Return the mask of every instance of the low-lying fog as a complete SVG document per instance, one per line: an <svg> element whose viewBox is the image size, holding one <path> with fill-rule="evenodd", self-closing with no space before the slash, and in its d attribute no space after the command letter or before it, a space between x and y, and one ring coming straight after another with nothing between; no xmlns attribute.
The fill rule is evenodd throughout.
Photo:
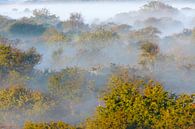
<svg viewBox="0 0 195 129"><path fill-rule="evenodd" d="M132 1L128 2L74 2L54 3L32 3L34 4L27 3L5 4L0 5L0 15L5 15L14 18L28 17L32 16L32 11L35 9L47 8L53 14L55 14L60 17L61 20L65 20L69 18L70 13L74 12L78 12L82 14L84 18L86 23L90 23L107 20L108 19L119 13L132 11L136 11L140 9L140 7L147 3L145 0L145 2L141 1L137 1L135 2ZM174 2L170 1L168 2L164 2L176 8L181 9L186 7L190 8L195 9L195 3L188 3ZM187 15L192 15L192 13L187 13Z"/></svg>
<svg viewBox="0 0 195 129"><path fill-rule="evenodd" d="M191 41L183 39L175 38L174 34L182 33L180 35L191 35L191 31L187 32L183 31L185 28L192 29L194 28L195 15L195 3L186 3L166 2L165 5L156 3L147 9L143 5L147 6L147 2L140 1L142 2L76 2L59 3L19 4L6 4L0 5L0 14L6 16L13 18L30 17L34 9L40 9L44 8L48 9L50 13L60 17L61 20L67 20L72 12L79 12L83 16L85 24L86 22L93 31L93 22L98 26L104 25L109 28L109 23L115 23L117 25L125 24L130 26L131 28L128 32L133 33L140 29L150 26L156 27L161 33L157 35L161 38L156 43L160 46L160 53L174 59L166 62L162 61L156 63L156 69L152 70L152 73L156 80L165 83L167 87L175 92L184 92L193 93L194 89L192 84L194 84L194 55L194 40ZM42 61L34 68L42 70L48 69L59 71L67 67L76 66L89 69L100 64L104 66L109 66L111 62L120 65L126 65L133 67L138 65L138 59L140 54L139 49L139 45L135 47L132 43L137 41L134 39L126 39L123 33L118 32L116 33L121 33L121 39L117 43L101 48L101 46L97 46L97 51L91 46L84 45L78 46L71 43L74 42L61 44L62 43L46 44L40 41L36 42L22 38L18 38L22 41L17 47L24 50L31 47L35 47L42 56ZM191 71L187 71L188 67L190 67ZM190 72L191 76L186 77ZM142 31L137 33L142 35ZM182 88L186 85L185 89Z"/></svg>

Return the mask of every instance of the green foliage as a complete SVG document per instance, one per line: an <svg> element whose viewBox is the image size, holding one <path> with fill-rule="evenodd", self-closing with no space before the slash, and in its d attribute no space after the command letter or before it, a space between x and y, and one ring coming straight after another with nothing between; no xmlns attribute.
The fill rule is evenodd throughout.
<svg viewBox="0 0 195 129"><path fill-rule="evenodd" d="M3 31L7 30L7 27L13 23L14 21L14 20L7 18L9 17L3 16L0 15L0 30Z"/></svg>
<svg viewBox="0 0 195 129"><path fill-rule="evenodd" d="M13 24L12 24L9 29L9 32L10 30L11 34L18 35L33 36L38 36L43 34L46 29L43 25L41 25L30 23L21 22L17 22Z"/></svg>
<svg viewBox="0 0 195 129"><path fill-rule="evenodd" d="M0 66L7 66L11 65L10 62L10 61L12 58L11 50L12 52L11 46L7 46L2 44L0 44Z"/></svg>
<svg viewBox="0 0 195 129"><path fill-rule="evenodd" d="M122 33L126 33L130 31L131 27L130 25L125 24L121 24L119 25L113 25L111 28L111 29L113 32Z"/></svg>
<svg viewBox="0 0 195 129"><path fill-rule="evenodd" d="M30 90L21 86L11 86L11 87L3 89L0 89L0 110L8 110L6 111L13 110L18 110L33 109L37 107L37 105L43 106L44 108L44 105L47 106L49 98L41 93L42 92ZM38 108L43 108L41 107L40 107Z"/></svg>
<svg viewBox="0 0 195 129"><path fill-rule="evenodd" d="M57 96L61 96L63 98L73 100L71 101L76 100L80 98L82 94L82 87L84 84L84 76L82 72L82 70L80 70L77 68L67 68L60 72L58 72L49 78L49 89L51 93Z"/></svg>
<svg viewBox="0 0 195 129"><path fill-rule="evenodd" d="M155 56L159 53L159 49L158 45L150 42L147 42L141 45L141 49L143 52L143 56Z"/></svg>
<svg viewBox="0 0 195 129"><path fill-rule="evenodd" d="M9 71L9 72L6 77L5 76L2 80L3 84L2 82L2 87L4 87L10 85L26 85L27 83L30 79L30 77L26 75L24 75L18 72L14 71Z"/></svg>
<svg viewBox="0 0 195 129"><path fill-rule="evenodd" d="M71 13L70 16L69 21L72 27L73 28L77 29L83 25L84 24L82 15L78 13Z"/></svg>
<svg viewBox="0 0 195 129"><path fill-rule="evenodd" d="M195 120L195 108L193 107L194 97L193 95L178 95L171 94L164 90L162 85L158 83L151 81L147 82L139 81L127 82L122 79L117 77L113 77L110 81L108 91L101 99L103 104L97 108L97 114L91 118L86 122L85 127L87 129L111 129L109 128L116 129L145 128L170 128L172 129L193 127Z"/></svg>
<svg viewBox="0 0 195 129"><path fill-rule="evenodd" d="M2 44L0 44L0 71L4 73L6 73L13 70L21 73L25 73L31 71L36 64L40 61L41 56L38 54L36 52L34 48L27 50L29 51L23 52L20 50L15 48L8 45Z"/></svg>
<svg viewBox="0 0 195 129"><path fill-rule="evenodd" d="M59 18L55 15L50 13L49 10L48 10L44 8L43 9L39 9L41 10L37 9L33 10L33 13L34 17L31 17L31 20L38 24L39 24L54 25L58 23L59 22Z"/></svg>
<svg viewBox="0 0 195 129"><path fill-rule="evenodd" d="M77 128L65 123L61 121L57 122L53 122L45 123L38 123L26 122L24 125L23 129L77 129Z"/></svg>
<svg viewBox="0 0 195 129"><path fill-rule="evenodd" d="M33 15L36 17L46 17L50 15L50 14L49 10L48 10L44 8L39 10L37 9L33 10Z"/></svg>
<svg viewBox="0 0 195 129"><path fill-rule="evenodd" d="M145 42L141 44L141 50L142 50L141 52L140 61L139 63L145 66L146 65L148 65L153 64L158 55L160 50L159 51L159 47L158 45L151 42Z"/></svg>
<svg viewBox="0 0 195 129"><path fill-rule="evenodd" d="M50 28L48 29L44 32L43 37L42 35L44 41L53 43L54 42L65 42L69 41L69 38L62 33L58 32L57 30L53 28Z"/></svg>
<svg viewBox="0 0 195 129"><path fill-rule="evenodd" d="M21 122L29 118L31 118L34 116L44 116L49 111L55 107L55 100L51 97L38 91L31 90L26 88L22 86L11 86L9 87L0 89L0 117L1 123L7 123L7 122L15 124L20 121Z"/></svg>
<svg viewBox="0 0 195 129"><path fill-rule="evenodd" d="M136 128L153 129L180 129L195 128L195 97L192 95L176 95L166 91L161 84L151 81L135 80L148 77L143 69L136 69L137 65L130 70L129 66L126 67L114 66L108 69L106 64L110 61L104 63L106 67L91 67L91 73L86 74L85 71L78 68L67 68L58 72L47 72L43 73L37 70L33 70L34 66L39 63L41 57L33 48L25 52L6 44L16 44L21 42L12 42L2 36L9 36L14 39L16 35L22 39L31 38L40 50L47 47L53 51L53 55L49 52L46 53L47 57L52 56L54 61L61 60L57 63L62 62L61 59L67 56L74 65L77 59L84 61L92 59L99 59L100 56L108 56L109 60L116 62L116 57L111 55L108 51L112 49L114 53L118 54L117 57L125 58L129 52L121 53L118 52L127 50L125 46L137 51L137 45L130 44L136 42L140 47L140 64L152 66L159 57L159 47L157 41L167 42L171 44L180 40L189 42L192 37L192 43L195 38L195 30L184 30L184 32L160 39L159 35L160 31L152 26L137 30L131 30L131 26L124 24L120 25L111 23L95 25L88 25L84 23L83 18L80 13L72 13L67 21L60 21L58 17L52 14L46 9L33 10L33 16L29 18L23 18L19 20L13 20L0 15L0 29L2 37L0 37L0 81L1 85L0 94L0 124L13 121L20 122L27 120L60 119L64 115L65 120L70 114L70 119L78 117L82 118L88 115L88 106L93 105L89 102L106 90L105 94L101 98L95 114L84 122L84 129L132 129ZM38 123L26 122L23 129L75 129L77 128L60 121L58 122ZM145 11L144 14L157 11L165 11L167 16L171 12L177 11L170 6L155 1L145 5L141 11ZM66 46L62 46L58 49L53 48L47 44L41 45L38 43L43 41L52 43L73 41ZM110 80L107 89L100 87L107 79L111 72L114 76ZM28 82L28 86L40 88L50 95L24 87ZM144 22L150 22L154 23L159 22L159 19L150 18ZM119 40L122 45L119 51L114 50ZM133 57L137 57L137 53L132 55L129 59L138 59ZM87 109L87 113L82 111L78 108ZM168 57L172 52L164 56L169 61ZM31 75L32 81L27 81ZM63 51L69 49L69 53ZM165 26L169 23L165 21ZM134 74L129 75L130 71ZM113 46L109 45L114 42ZM93 61L91 64L97 63Z"/></svg>
<svg viewBox="0 0 195 129"><path fill-rule="evenodd" d="M153 1L149 2L149 3L144 5L143 7L143 11L160 11L164 9L165 10L167 10L167 12L172 11L177 12L177 10L171 6L170 6L159 1Z"/></svg>
<svg viewBox="0 0 195 129"><path fill-rule="evenodd" d="M134 41L138 42L142 41L140 42L146 41L155 42L159 40L159 38L158 34L160 34L160 32L157 28L151 27L148 27L135 31L130 32L129 37L129 39Z"/></svg>
<svg viewBox="0 0 195 129"><path fill-rule="evenodd" d="M88 29L88 25L84 24L83 18L81 14L77 13L71 13L69 19L66 21L64 21L59 24L58 25L60 30L61 28L63 32L68 33L72 35L76 34Z"/></svg>
<svg viewBox="0 0 195 129"><path fill-rule="evenodd" d="M96 42L110 42L115 40L118 39L118 35L117 34L112 32L112 31L105 30L101 28L96 30L95 31L83 33L81 35L79 38L79 42L85 42L89 43L88 42L90 43L93 42L91 43Z"/></svg>
<svg viewBox="0 0 195 129"><path fill-rule="evenodd" d="M55 99L46 94L44 94L39 91L31 90L20 85L13 85L7 88L1 88L0 91L0 122L1 124L10 125L18 125L18 122L22 122L28 119L39 116L45 116L49 111L55 107Z"/></svg>

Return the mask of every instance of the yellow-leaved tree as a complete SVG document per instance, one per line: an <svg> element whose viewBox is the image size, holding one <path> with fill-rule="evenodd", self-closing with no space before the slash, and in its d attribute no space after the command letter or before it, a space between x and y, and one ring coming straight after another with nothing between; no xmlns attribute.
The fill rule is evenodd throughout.
<svg viewBox="0 0 195 129"><path fill-rule="evenodd" d="M182 129L189 128L193 128L195 121L195 109L193 105L194 101L194 95L188 95L184 94L182 95L178 95L172 94L164 90L163 86L161 84L151 81L145 82L141 80L134 81L128 82L119 77L112 77L109 83L108 90L102 98L101 106L98 107L96 112L94 116L88 119L85 124L85 129L125 129L146 128L150 129L163 128L173 129L182 128Z"/></svg>

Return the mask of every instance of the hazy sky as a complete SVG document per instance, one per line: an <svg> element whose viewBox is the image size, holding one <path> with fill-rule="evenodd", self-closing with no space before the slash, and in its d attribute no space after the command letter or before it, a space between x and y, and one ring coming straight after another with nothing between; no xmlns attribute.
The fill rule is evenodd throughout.
<svg viewBox="0 0 195 129"><path fill-rule="evenodd" d="M67 1L153 1L151 0L0 0L1 3L12 2L51 2L64 1L64 2ZM168 2L166 1L177 2L181 2L179 1L186 2L194 2L194 0L158 0L160 1L164 1Z"/></svg>
<svg viewBox="0 0 195 129"><path fill-rule="evenodd" d="M84 18L85 22L89 23L93 22L97 18L101 21L107 20L108 18L112 17L117 14L120 13L132 11L136 11L137 10L145 4L147 0L128 0L132 2L120 2L120 5L117 1L117 3L113 2L97 2L99 3L92 2L88 2L80 3L72 2L64 4L58 3L56 1L60 1L58 0L43 0L46 1L55 1L56 3L48 4L44 3L40 4L41 3L33 4L24 4L26 5L19 3L27 0L0 0L0 2L6 2L6 1L10 4L0 4L0 15L5 15L15 19L23 17L28 17L32 16L32 10L36 9L47 8L53 14L55 14L60 17L61 20L65 20L69 18L69 14L73 12L78 12L82 14ZM179 0L170 0L165 3L177 8L189 7L195 9L195 4L186 2L182 3L183 4L174 2ZM25 13L24 9L29 9L30 11ZM42 0L35 0L38 1L44 1ZM66 0L60 0L62 1L68 1Z"/></svg>

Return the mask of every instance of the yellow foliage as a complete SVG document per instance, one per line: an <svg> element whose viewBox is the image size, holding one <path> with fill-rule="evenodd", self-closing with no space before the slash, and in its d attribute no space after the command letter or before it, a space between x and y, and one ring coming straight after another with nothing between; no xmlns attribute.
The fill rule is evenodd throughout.
<svg viewBox="0 0 195 129"><path fill-rule="evenodd" d="M23 129L76 129L76 128L72 126L61 121L57 122L53 122L45 123L38 123L26 122L24 125Z"/></svg>
<svg viewBox="0 0 195 129"><path fill-rule="evenodd" d="M46 31L43 35L43 39L44 41L53 43L54 42L65 42L69 41L68 37L67 37L62 33L59 32L55 29L51 28L47 30Z"/></svg>
<svg viewBox="0 0 195 129"><path fill-rule="evenodd" d="M193 95L178 95L171 94L164 90L162 85L153 81L145 82L141 80L125 82L122 78L114 76L116 77L112 77L108 85L109 86L108 90L105 94L101 99L103 104L97 108L96 114L91 118L86 121L85 126L88 129L114 129L143 128L150 128L154 129L161 128L175 129L180 128L185 129L193 127L195 122L195 108L193 107L194 99Z"/></svg>

